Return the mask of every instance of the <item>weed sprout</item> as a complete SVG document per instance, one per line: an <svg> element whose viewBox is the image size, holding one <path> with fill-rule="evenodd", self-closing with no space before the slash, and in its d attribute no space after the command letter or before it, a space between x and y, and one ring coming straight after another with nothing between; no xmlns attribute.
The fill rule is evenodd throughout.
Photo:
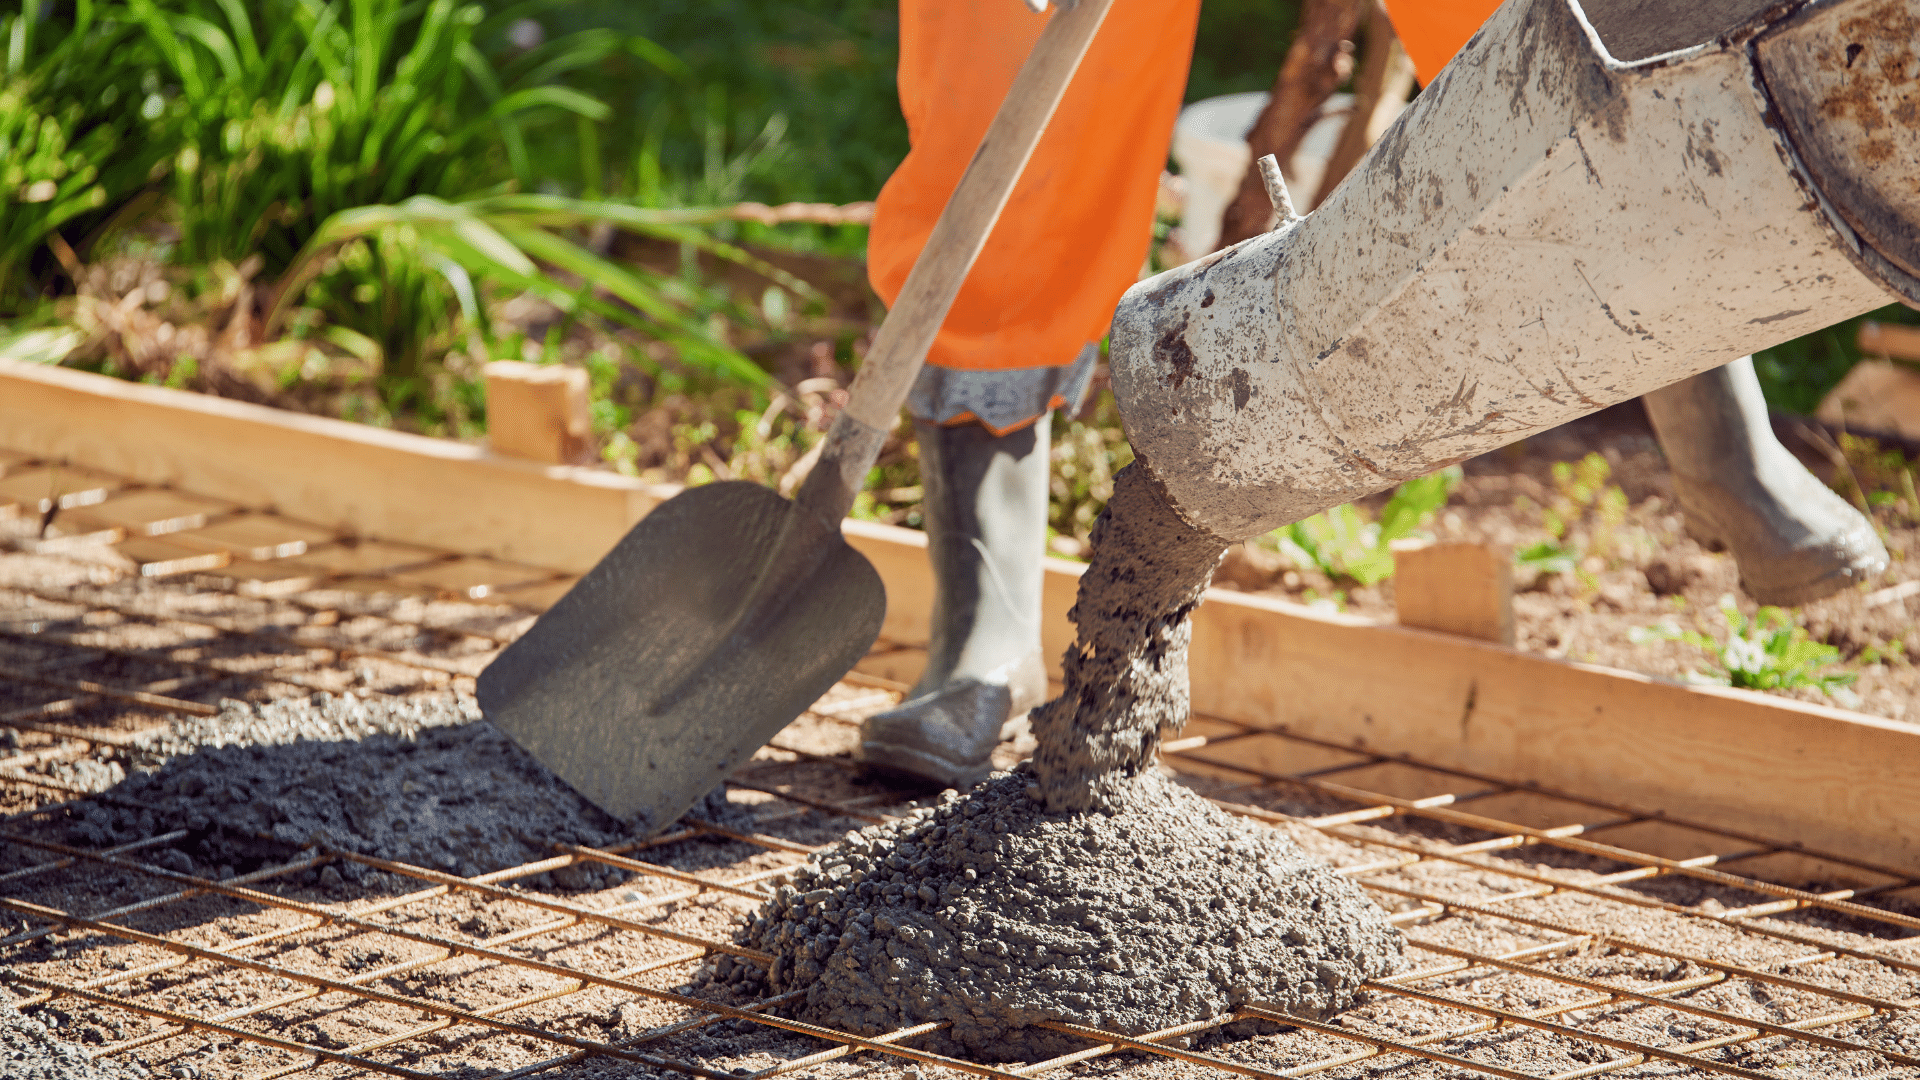
<svg viewBox="0 0 1920 1080"><path fill-rule="evenodd" d="M1720 611L1727 633L1722 641L1699 631L1683 629L1670 621L1655 626L1630 630L1629 641L1644 646L1666 641L1679 641L1705 653L1710 665L1706 672L1688 672L1687 679L1696 683L1766 691L1813 688L1852 707L1858 700L1848 688L1858 677L1851 672L1825 670L1839 660L1838 648L1812 640L1791 614L1777 607L1763 606L1750 618L1739 611L1730 595L1721 599Z"/></svg>

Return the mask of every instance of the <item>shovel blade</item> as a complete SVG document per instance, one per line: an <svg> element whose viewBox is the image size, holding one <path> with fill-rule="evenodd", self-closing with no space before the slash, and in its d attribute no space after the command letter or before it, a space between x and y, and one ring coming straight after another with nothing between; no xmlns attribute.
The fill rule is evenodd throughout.
<svg viewBox="0 0 1920 1080"><path fill-rule="evenodd" d="M598 807L651 835L675 820L844 675L878 637L886 596L878 574L830 523L759 485L732 481L691 489L658 506L529 630L480 673L477 692L485 716Z"/></svg>

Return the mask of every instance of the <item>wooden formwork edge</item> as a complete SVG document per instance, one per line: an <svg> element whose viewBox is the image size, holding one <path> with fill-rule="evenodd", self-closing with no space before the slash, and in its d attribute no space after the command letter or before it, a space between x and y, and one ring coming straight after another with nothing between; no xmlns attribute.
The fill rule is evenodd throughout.
<svg viewBox="0 0 1920 1080"><path fill-rule="evenodd" d="M674 490L587 468L544 464L496 455L484 446L426 437L19 361L0 359L0 444L139 480L276 512L351 535L409 542L576 572L590 568L618 536Z"/></svg>
<svg viewBox="0 0 1920 1080"><path fill-rule="evenodd" d="M1320 612L1255 596L1213 590L1193 618L1192 705L1199 714L1639 808L1920 874L1920 726L1739 690L1686 686L1623 671L1544 658L1494 644ZM0 359L0 445L281 513L357 534L581 572L673 489L589 469L535 464L497 456L482 448L37 365ZM889 591L884 637L908 645L927 641L932 578L922 533L848 520L846 538L874 563ZM1044 591L1044 647L1056 658L1073 642L1068 611L1082 566L1050 559ZM919 661L912 651L872 657L862 669L909 682Z"/></svg>

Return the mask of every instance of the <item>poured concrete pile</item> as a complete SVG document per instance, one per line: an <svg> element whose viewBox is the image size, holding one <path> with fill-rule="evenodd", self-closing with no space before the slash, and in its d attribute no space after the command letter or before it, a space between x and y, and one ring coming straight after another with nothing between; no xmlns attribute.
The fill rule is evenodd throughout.
<svg viewBox="0 0 1920 1080"><path fill-rule="evenodd" d="M1079 1022L1129 1034L1216 1016L1248 1002L1311 1018L1349 1007L1359 983L1393 969L1401 953L1400 939L1356 888L1304 854L1281 833L1237 819L1172 782L1151 774L1136 781L1123 809L1095 813L1049 812L1030 797L1031 776L1020 772L991 779L971 793L897 823L868 828L813 858L744 931L743 941L777 956L770 978L776 991L806 988L805 1019L863 1034L878 1034L915 1023L946 1020L953 1026L914 1044L978 1060L1036 1060L1090 1045L1084 1038L1030 1026L1045 1020Z"/></svg>
<svg viewBox="0 0 1920 1080"><path fill-rule="evenodd" d="M1032 763L899 824L867 829L811 861L743 933L743 940L775 956L771 977L775 990L807 989L803 1017L870 1035L932 1020L951 1023L919 1044L983 1060L1035 1060L1087 1047L1083 1038L1034 1025L1067 1020L1128 1034L1217 1017L1245 1003L1314 1019L1349 1007L1360 984L1398 967L1402 940L1359 890L1270 829L1237 819L1167 779L1154 768L1161 736L1187 721L1189 617L1228 544L1180 519L1159 484L1136 463L1116 474L1114 494L1092 532L1093 554L1072 612L1079 634L1064 663L1064 693L1032 713L1037 750Z"/></svg>
<svg viewBox="0 0 1920 1080"><path fill-rule="evenodd" d="M229 699L216 717L179 721L134 757L135 772L100 799L79 806L68 833L74 842L93 848L184 828L193 834L174 849L147 852L146 859L171 869L216 875L285 859L301 846L316 840L340 849L468 876L555 856L555 842L600 846L623 839L628 833L484 720L471 697L450 695L420 698L302 697L255 705ZM584 863L553 872L553 883L566 888L606 887L626 876L613 869ZM361 866L344 861L320 871L324 880L360 878Z"/></svg>

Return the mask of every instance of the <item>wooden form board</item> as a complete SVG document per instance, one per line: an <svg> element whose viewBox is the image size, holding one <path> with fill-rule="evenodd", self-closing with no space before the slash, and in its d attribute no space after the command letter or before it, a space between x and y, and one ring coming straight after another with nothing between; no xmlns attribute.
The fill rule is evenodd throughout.
<svg viewBox="0 0 1920 1080"><path fill-rule="evenodd" d="M589 374L585 369L561 364L542 365L517 361L495 361L483 367L487 398L488 444L498 454L552 464L577 464L588 458L590 430Z"/></svg>
<svg viewBox="0 0 1920 1080"><path fill-rule="evenodd" d="M1215 593L1195 620L1192 667L1194 711L1268 728L1578 795L1737 831L1791 840L1812 848L1910 871L1920 870L1920 727L1748 691L1682 685L1624 671L1549 659L1468 638L1312 612L1256 596Z"/></svg>
<svg viewBox="0 0 1920 1080"><path fill-rule="evenodd" d="M0 443L147 482L276 512L330 529L581 573L670 491L598 470L539 464L496 455L484 447L402 433L42 365L0 359Z"/></svg>
<svg viewBox="0 0 1920 1080"><path fill-rule="evenodd" d="M1609 669L1552 660L1461 637L1387 625L1216 589L1196 613L1191 662L1196 713L1366 749L1784 840L1912 872L1920 870L1920 727L1750 692L1685 686ZM0 446L48 456L383 539L422 544L578 572L590 565L669 491L606 473L498 459L482 449L38 366L0 361ZM889 591L884 636L909 646L927 640L932 580L921 533L849 520L846 538L873 561ZM1048 560L1042 636L1050 659L1060 657L1074 637L1068 618L1081 565ZM874 659L891 678L911 679L912 656Z"/></svg>
<svg viewBox="0 0 1920 1080"><path fill-rule="evenodd" d="M1554 660L1466 637L1391 625L1227 590L1211 590L1193 620L1191 676L1194 713L1541 788L1736 831L1796 842L1806 847L1910 872L1920 871L1920 726L1748 691L1683 685L1616 669ZM898 542L877 565L889 590L888 639L903 643L925 642L930 572L905 556L912 547ZM1083 566L1050 559L1044 596L1043 634L1052 678L1060 679L1058 660L1073 639L1067 616ZM869 656L860 671L911 684L925 658L917 651ZM887 552L877 535L857 548Z"/></svg>

